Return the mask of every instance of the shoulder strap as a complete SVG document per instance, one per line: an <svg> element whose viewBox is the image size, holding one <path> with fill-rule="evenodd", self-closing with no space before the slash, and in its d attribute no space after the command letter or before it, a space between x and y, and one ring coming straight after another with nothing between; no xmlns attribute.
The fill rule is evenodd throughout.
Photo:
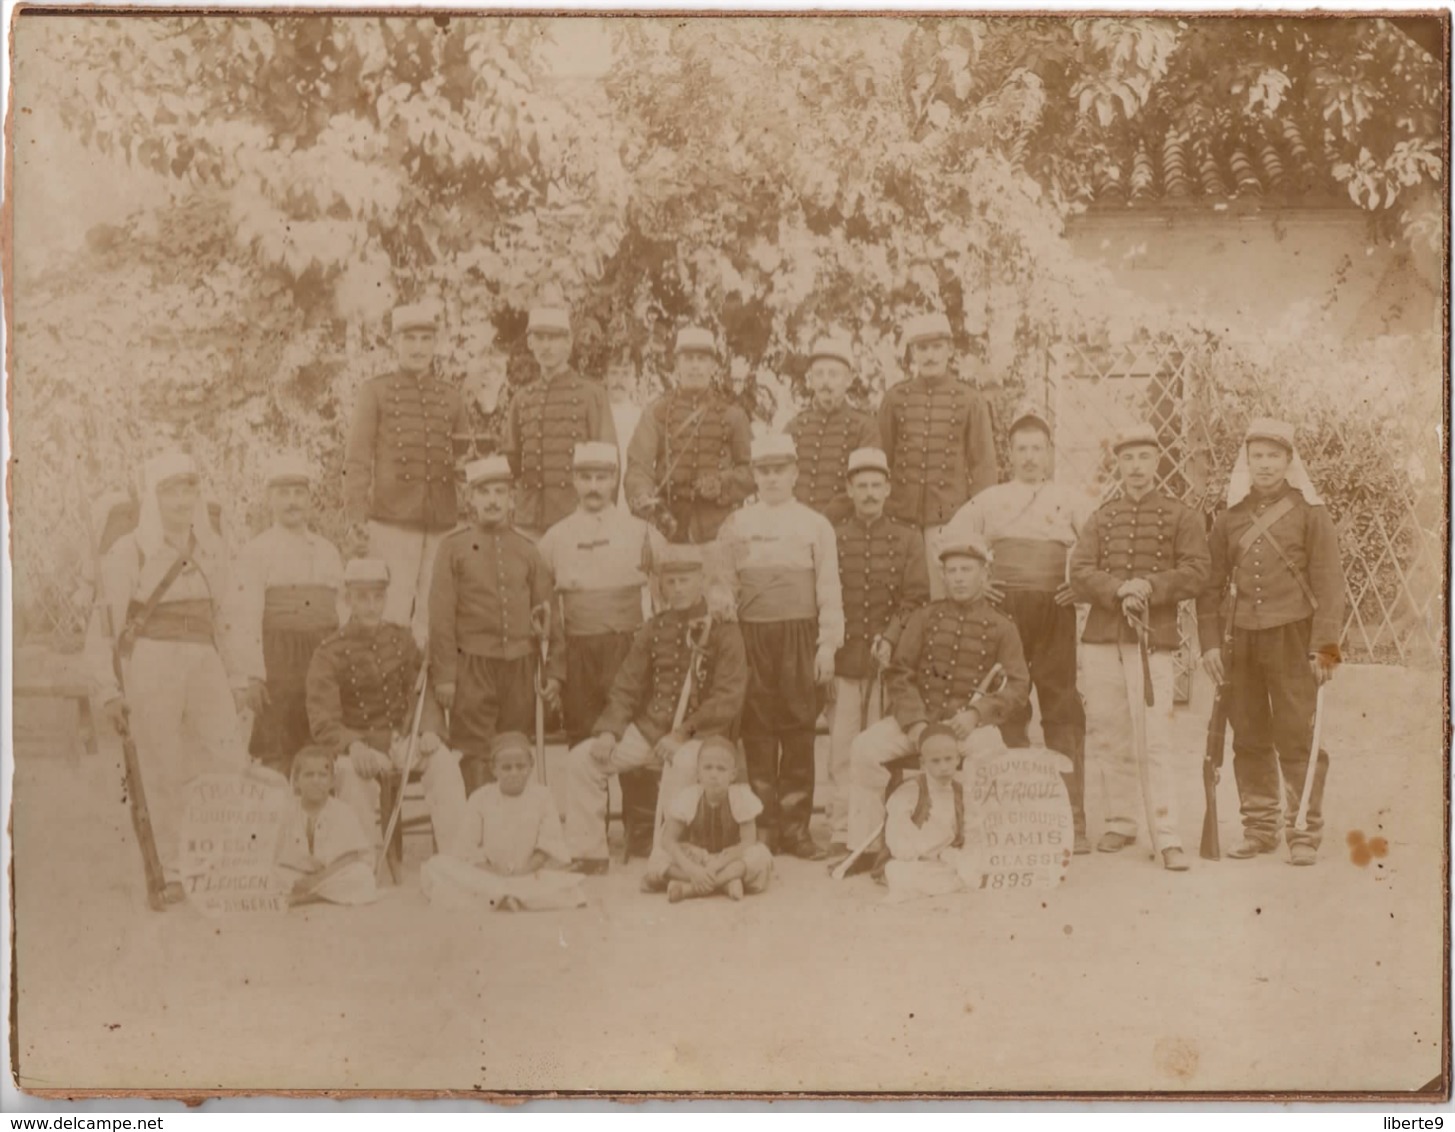
<svg viewBox="0 0 1455 1132"><path fill-rule="evenodd" d="M1272 547L1286 569L1293 577L1312 609L1318 611L1319 604L1306 578L1294 565L1271 531L1273 524L1293 510L1294 502L1291 495L1286 495L1259 518L1255 518L1237 544L1236 565L1240 565L1243 557L1251 546L1261 537Z"/></svg>
<svg viewBox="0 0 1455 1132"><path fill-rule="evenodd" d="M135 615L128 616L122 632L134 634L143 628L186 565L196 541L190 537L187 552L179 554Z"/></svg>

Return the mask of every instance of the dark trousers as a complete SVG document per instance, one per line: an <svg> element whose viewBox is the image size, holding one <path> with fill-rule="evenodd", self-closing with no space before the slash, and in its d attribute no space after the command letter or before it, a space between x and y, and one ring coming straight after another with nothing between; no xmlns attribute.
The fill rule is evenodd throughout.
<svg viewBox="0 0 1455 1132"><path fill-rule="evenodd" d="M1070 758L1074 770L1063 776L1072 810L1075 833L1085 832L1084 783L1086 716L1076 684L1077 671L1076 616L1075 605L1057 605L1051 593L1027 590L1007 590L1000 607L1017 628L1039 707L1046 746ZM1004 744L1013 748L1029 746L1028 728L1032 715L1029 700L999 727Z"/></svg>
<svg viewBox="0 0 1455 1132"><path fill-rule="evenodd" d="M336 627L313 630L285 630L271 629L264 625L263 650L268 704L255 716L248 751L269 767L286 776L290 775L293 756L311 741L311 730L306 707L306 676L313 653L320 642L331 634Z"/></svg>
<svg viewBox="0 0 1455 1132"><path fill-rule="evenodd" d="M450 717L450 746L461 753L460 767L467 795L493 779L489 750L492 739L498 733L516 731L532 734L534 729L536 658L529 655L514 659L500 659L461 654L458 658L456 690Z"/></svg>
<svg viewBox="0 0 1455 1132"><path fill-rule="evenodd" d="M1250 838L1275 843L1279 833L1279 771L1283 778L1284 827L1289 844L1319 845L1323 825L1321 802L1328 766L1328 754L1320 747L1305 832L1295 832L1294 826L1308 768L1317 686L1308 661L1311 619L1262 630L1234 630L1231 655L1223 657L1225 665L1231 664L1229 718L1233 732L1234 766L1245 832Z"/></svg>
<svg viewBox="0 0 1455 1132"><path fill-rule="evenodd" d="M786 847L809 836L815 780L814 744L816 723L820 708L819 689L813 676L818 631L815 619L760 623L740 622L749 672L749 682L742 716L741 729L750 786L765 807L759 820L760 836L771 848Z"/></svg>
<svg viewBox="0 0 1455 1132"><path fill-rule="evenodd" d="M593 727L605 708L612 683L630 648L634 635L631 631L566 637L567 674L563 696L563 721L569 746L573 747L591 737ZM634 848L649 852L654 831L659 775L655 770L642 768L623 772L618 776L622 798L622 820L627 833L629 851Z"/></svg>

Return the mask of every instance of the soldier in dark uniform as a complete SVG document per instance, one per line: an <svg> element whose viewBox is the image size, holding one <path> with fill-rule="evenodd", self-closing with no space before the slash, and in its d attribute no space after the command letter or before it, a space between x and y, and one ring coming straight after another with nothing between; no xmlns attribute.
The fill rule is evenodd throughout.
<svg viewBox="0 0 1455 1132"><path fill-rule="evenodd" d="M550 571L533 542L508 524L512 475L506 457L497 455L470 463L465 470L474 521L448 534L438 551L430 597L430 671L439 705L450 713L450 746L461 753L461 771L468 794L492 779L489 745L497 732L533 730L541 632L548 631L548 652L543 684L545 698L559 709L559 691L565 675L565 650L560 618L547 616L555 593Z"/></svg>
<svg viewBox="0 0 1455 1132"><path fill-rule="evenodd" d="M906 618L929 600L929 582L920 532L883 514L890 487L888 463L883 451L871 446L854 451L848 458L848 489L855 512L835 525L845 627L845 642L836 655L833 703L830 710L829 817L832 834L831 857L847 852L848 806L851 745L860 733L881 720L884 697L883 676Z"/></svg>
<svg viewBox="0 0 1455 1132"><path fill-rule="evenodd" d="M917 751L921 734L929 724L946 723L955 732L962 758L1005 749L997 728L1026 702L1029 694L1029 675L1016 626L987 600L984 592L988 574L988 552L982 539L959 532L940 550L948 595L910 614L898 640L887 676L892 714L861 734L852 744L849 843L856 848L870 839L885 816L884 795L891 774L886 764ZM970 706L972 696L997 662L1003 666L1005 685Z"/></svg>
<svg viewBox="0 0 1455 1132"><path fill-rule="evenodd" d="M1177 602L1198 596L1205 588L1210 567L1202 517L1155 488L1161 446L1151 425L1138 425L1120 432L1113 444L1122 492L1097 510L1082 528L1070 562L1073 596L1092 605L1082 636L1082 684L1087 720L1087 755L1100 766L1108 826L1096 849L1114 853L1136 842L1136 805L1139 779L1154 852L1172 872L1189 868L1178 829L1173 739L1174 653L1178 647ZM1147 708L1139 636L1145 630L1154 706Z"/></svg>
<svg viewBox="0 0 1455 1132"><path fill-rule="evenodd" d="M887 508L888 514L923 531L933 599L944 594L936 543L944 526L968 499L998 481L991 414L983 398L951 372L953 341L949 320L942 314L929 314L908 319L903 334L913 376L887 390L878 413L882 446L889 459L894 485Z"/></svg>
<svg viewBox="0 0 1455 1132"><path fill-rule="evenodd" d="M748 672L742 635L736 624L709 618L703 594L703 561L700 549L673 546L655 563L666 608L639 629L612 685L606 708L594 726L594 737L570 751L566 808L566 838L579 872L602 874L608 869L605 823L609 775L654 764L662 767L656 827L659 841L663 804L696 779L697 752L706 737L729 734L735 727L747 692ZM674 727L676 712L690 672L692 682L680 727Z"/></svg>
<svg viewBox="0 0 1455 1132"><path fill-rule="evenodd" d="M528 345L540 368L540 379L520 390L509 403L503 448L515 478L514 525L533 540L577 508L577 500L572 477L572 458L576 443L599 441L616 446L617 438L607 391L602 384L582 378L569 365L572 343L569 313L565 309L541 307L530 311L527 333Z"/></svg>
<svg viewBox="0 0 1455 1132"><path fill-rule="evenodd" d="M384 620L411 627L422 645L427 631L427 598L433 558L441 539L458 521L455 475L455 440L470 433L467 410L460 392L433 374L439 309L431 302L398 307L391 316L398 370L364 384L355 410L344 458L344 498L354 546L367 543L369 555L388 564L391 578Z"/></svg>
<svg viewBox="0 0 1455 1132"><path fill-rule="evenodd" d="M854 359L851 344L843 338L820 337L813 347L807 376L814 402L790 421L785 430L794 440L799 463L799 474L795 487L795 498L836 522L854 512L846 491L845 474L850 453L858 449L875 448L879 445L879 425L872 415L850 407L845 397L853 376Z"/></svg>
<svg viewBox="0 0 1455 1132"><path fill-rule="evenodd" d="M708 543L715 539L725 517L756 490L750 468L751 426L746 413L711 387L718 362L717 348L710 331L690 326L678 332L674 357L676 386L646 408L627 449L626 494L632 512L659 525L671 543Z"/></svg>
<svg viewBox="0 0 1455 1132"><path fill-rule="evenodd" d="M345 566L343 581L348 621L313 652L305 681L307 710L314 742L335 752L335 793L352 808L373 843L381 843L378 778L391 770L390 751L397 737L407 734L412 722L412 695L424 657L407 628L382 620L389 584L388 566L380 560L354 559Z"/></svg>
<svg viewBox="0 0 1455 1132"><path fill-rule="evenodd" d="M1229 486L1228 509L1216 518L1210 535L1211 579L1197 603L1204 666L1217 684L1230 677L1229 719L1233 729L1234 771L1240 796L1245 836L1227 855L1241 859L1275 851L1279 835L1279 770L1284 780L1284 827L1292 865L1314 865L1323 827L1321 803L1329 756L1320 748L1304 831L1295 828L1312 742L1311 730L1318 687L1333 677L1346 600L1336 530L1295 449L1292 425L1263 418L1251 423ZM1225 620L1231 614L1231 656L1223 656ZM1236 582L1234 609L1227 609L1229 579Z"/></svg>

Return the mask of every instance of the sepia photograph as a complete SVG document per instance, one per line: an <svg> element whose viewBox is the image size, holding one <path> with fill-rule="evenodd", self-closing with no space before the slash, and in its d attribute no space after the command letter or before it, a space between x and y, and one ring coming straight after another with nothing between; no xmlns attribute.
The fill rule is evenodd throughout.
<svg viewBox="0 0 1455 1132"><path fill-rule="evenodd" d="M1450 13L732 13L67 8L32 4L9 18L5 268L9 690L9 1075L25 1097L647 1098L651 1097L1449 1101L1448 410Z"/></svg>

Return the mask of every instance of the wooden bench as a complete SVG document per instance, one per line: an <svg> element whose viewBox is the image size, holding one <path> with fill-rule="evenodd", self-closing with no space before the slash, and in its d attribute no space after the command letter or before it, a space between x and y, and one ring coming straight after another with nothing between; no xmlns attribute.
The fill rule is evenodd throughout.
<svg viewBox="0 0 1455 1132"><path fill-rule="evenodd" d="M14 699L61 699L76 703L79 737L86 753L90 755L99 755L99 748L93 712L91 705L91 690L88 685L60 683L16 683L12 688ZM72 747L71 760L73 765L79 764L79 756Z"/></svg>

